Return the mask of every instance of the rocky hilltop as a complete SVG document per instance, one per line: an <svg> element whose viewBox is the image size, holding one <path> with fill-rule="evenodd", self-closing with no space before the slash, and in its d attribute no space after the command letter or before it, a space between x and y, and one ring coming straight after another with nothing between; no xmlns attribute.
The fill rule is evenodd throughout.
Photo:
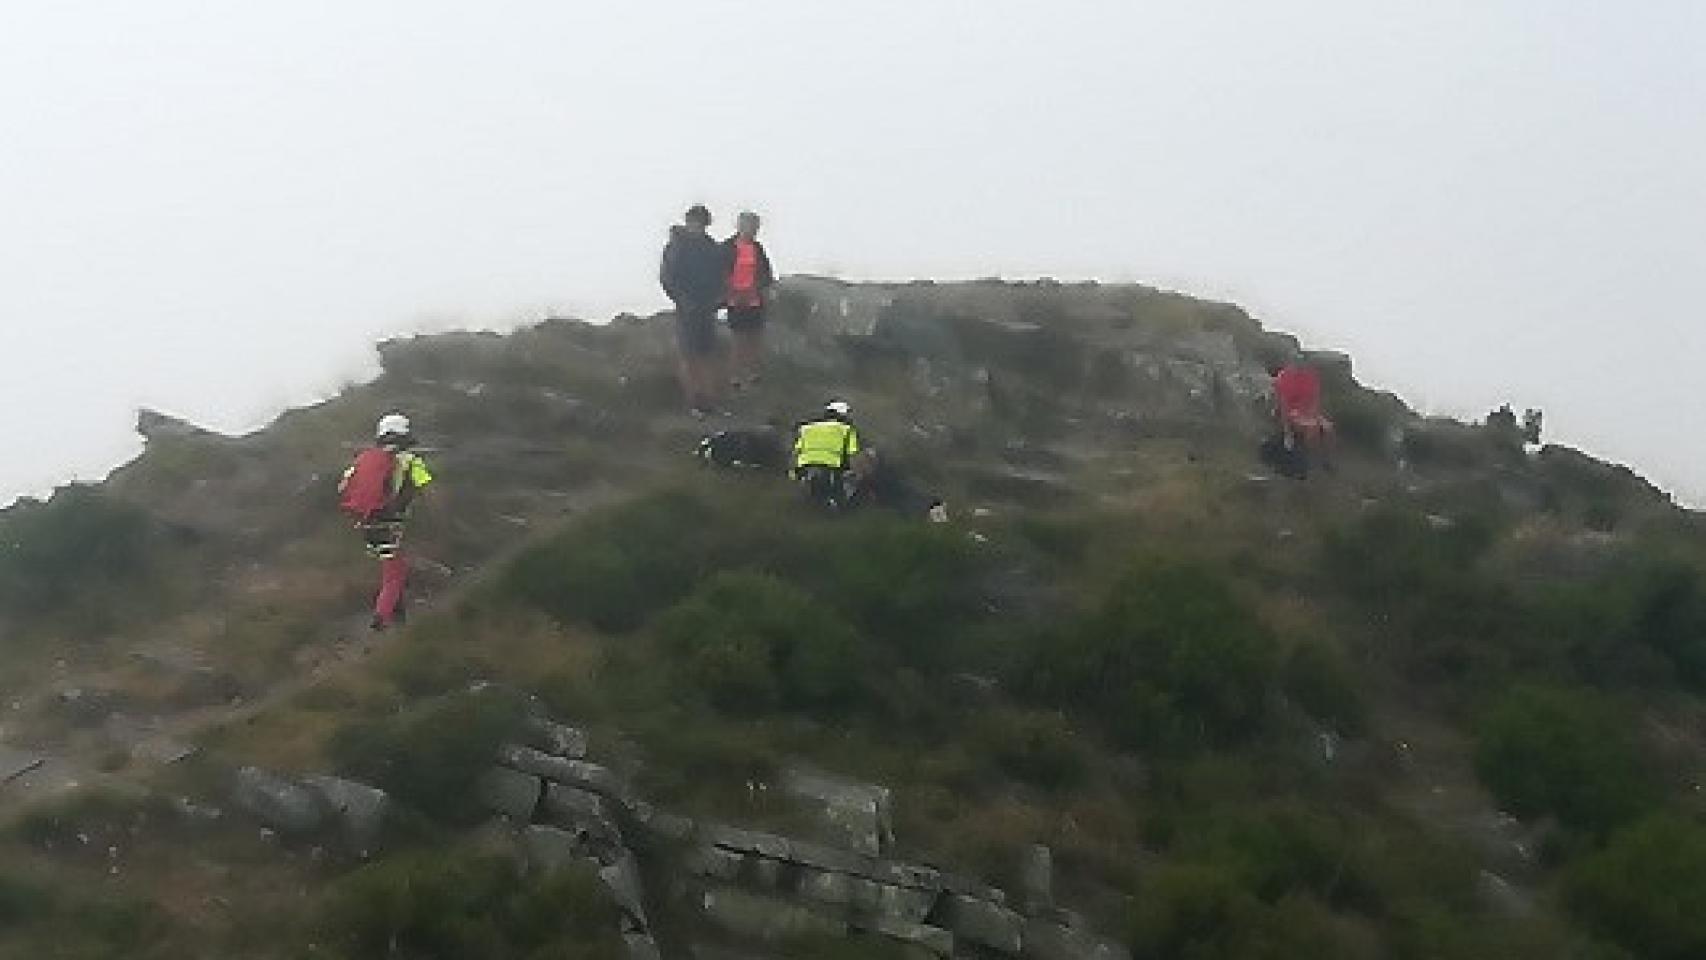
<svg viewBox="0 0 1706 960"><path fill-rule="evenodd" d="M145 451L106 481L5 511L0 593L8 712L0 729L0 954L80 956L735 957L1679 957L1700 955L1706 888L1687 853L1698 847L1699 697L1706 678L1706 542L1694 517L1628 470L1521 436L1504 417L1473 425L1426 417L1356 379L1351 359L1270 330L1239 308L1140 286L1009 282L864 284L797 276L781 287L765 380L732 398L728 421L698 422L678 412L669 316L547 321L505 335L456 333L383 343L381 376L245 436L222 436L152 410L138 417ZM779 475L705 469L689 453L708 429L796 421L832 397L846 398L887 463L948 504L953 521L938 526L876 508L834 520L807 510ZM380 413L409 412L440 479L415 518L411 627L377 637L363 629L374 571L332 506L334 479ZM1255 455L1268 427L1267 364L1303 357L1319 367L1343 446L1335 471L1298 482L1271 476ZM1675 869L1687 876L1649 891L1639 878Z"/></svg>

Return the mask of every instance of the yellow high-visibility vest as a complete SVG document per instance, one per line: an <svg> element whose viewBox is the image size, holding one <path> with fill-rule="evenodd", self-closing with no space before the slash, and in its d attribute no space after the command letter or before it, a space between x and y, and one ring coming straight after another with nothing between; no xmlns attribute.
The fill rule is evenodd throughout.
<svg viewBox="0 0 1706 960"><path fill-rule="evenodd" d="M816 466L843 469L848 466L851 456L859 452L859 442L857 432L853 426L838 420L829 419L806 424L800 427L795 446L795 468Z"/></svg>

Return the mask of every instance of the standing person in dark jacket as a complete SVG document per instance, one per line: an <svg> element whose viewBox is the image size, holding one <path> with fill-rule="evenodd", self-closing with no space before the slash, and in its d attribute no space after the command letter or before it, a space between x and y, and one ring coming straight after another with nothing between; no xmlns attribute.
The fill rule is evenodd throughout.
<svg viewBox="0 0 1706 960"><path fill-rule="evenodd" d="M736 234L724 243L729 272L725 302L728 308L727 320L733 339L732 385L738 389L756 382L760 374L765 313L775 281L775 274L764 246L758 239L761 218L750 210L739 214Z"/></svg>
<svg viewBox="0 0 1706 960"><path fill-rule="evenodd" d="M680 379L688 405L695 416L703 417L713 410L716 402L716 356L718 349L716 314L726 292L728 269L726 249L707 234L712 215L703 205L695 205L686 212L683 224L671 228L670 238L661 257L660 282L675 306Z"/></svg>

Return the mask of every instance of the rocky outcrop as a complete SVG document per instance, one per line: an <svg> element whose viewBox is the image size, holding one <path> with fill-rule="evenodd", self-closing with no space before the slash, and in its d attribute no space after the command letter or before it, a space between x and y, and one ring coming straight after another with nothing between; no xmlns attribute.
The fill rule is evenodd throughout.
<svg viewBox="0 0 1706 960"><path fill-rule="evenodd" d="M1023 859L1023 894L1016 902L1000 889L942 868L893 858L893 798L887 788L801 767L783 772L780 791L816 816L816 838L802 838L733 824L702 822L651 807L614 768L589 759L587 738L578 728L543 720L529 727L534 746L506 744L480 784L480 798L494 813L520 823L520 848L530 870L549 872L580 861L594 865L624 915L624 931L632 958L657 956L640 859L629 838L644 838L643 848L665 852L662 867L676 871L675 900L727 935L774 944L805 937L861 935L891 940L933 957L1002 956L1043 960L1111 960L1126 956L1122 947L1093 933L1077 917L1053 907L1052 856L1046 847L1029 848Z"/></svg>
<svg viewBox="0 0 1706 960"><path fill-rule="evenodd" d="M781 786L786 795L807 801L817 808L830 840L860 853L876 856L894 842L890 791L884 787L859 783L804 769L791 769L784 773Z"/></svg>
<svg viewBox="0 0 1706 960"><path fill-rule="evenodd" d="M370 851L379 840L390 808L390 800L385 791L362 783L332 776L311 776L302 781L307 788L317 793L324 806L331 811L344 835L353 848L364 855Z"/></svg>
<svg viewBox="0 0 1706 960"><path fill-rule="evenodd" d="M240 768L236 775L232 798L235 805L268 827L290 835L306 835L318 830L327 822L328 810L317 792L295 781L252 766Z"/></svg>
<svg viewBox="0 0 1706 960"><path fill-rule="evenodd" d="M136 429L146 443L169 439L223 439L217 434L177 417L149 408L138 409Z"/></svg>
<svg viewBox="0 0 1706 960"><path fill-rule="evenodd" d="M507 744L498 751L497 762L480 780L477 797L493 812L523 825L520 834L521 847L528 869L546 874L578 862L592 867L622 914L622 934L630 960L649 960L660 956L646 908L646 897L639 860L625 839L623 820L651 819L650 808L632 799L628 785L609 768L587 760L588 738L583 730L538 716L529 721L527 733L537 746Z"/></svg>
<svg viewBox="0 0 1706 960"><path fill-rule="evenodd" d="M391 806L389 796L379 788L334 776L312 776L298 780L248 765L236 771L230 796L234 805L270 829L295 838L333 832L354 851L365 856L379 843Z"/></svg>

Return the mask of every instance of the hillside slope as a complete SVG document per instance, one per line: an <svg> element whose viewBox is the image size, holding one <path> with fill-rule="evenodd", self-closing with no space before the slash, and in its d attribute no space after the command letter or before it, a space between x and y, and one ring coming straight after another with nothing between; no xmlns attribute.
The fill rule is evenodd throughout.
<svg viewBox="0 0 1706 960"><path fill-rule="evenodd" d="M240 438L144 413L145 453L103 483L7 510L0 601L5 643L0 956L213 956L606 956L658 946L665 956L871 956L902 949L970 956L1689 957L1706 949L1698 693L1706 683L1706 542L1697 520L1633 474L1562 447L1530 451L1504 426L1429 420L1355 381L1347 357L1315 353L1344 445L1337 471L1300 483L1268 477L1253 455L1266 425L1266 363L1302 349L1235 308L1142 287L1008 283L869 285L796 277L784 284L766 381L734 399L734 423L793 422L832 396L848 398L886 460L947 501L955 521L939 528L877 510L830 520L808 511L779 476L705 471L687 455L706 427L676 412L668 317L548 322L508 335L450 334L383 344L381 377ZM584 837L571 860L636 864L644 922L574 868L539 877L536 827L488 822L490 765L542 713L573 723L608 779L591 784L619 841ZM440 477L411 532L419 560L413 626L375 639L363 631L371 565L331 506L334 477L379 413L409 411ZM255 790L326 772L385 788L392 812L381 835L293 834ZM882 808L881 829L800 799L819 781ZM503 867L519 844L535 854L526 880ZM548 761L510 752L510 777Z"/></svg>

